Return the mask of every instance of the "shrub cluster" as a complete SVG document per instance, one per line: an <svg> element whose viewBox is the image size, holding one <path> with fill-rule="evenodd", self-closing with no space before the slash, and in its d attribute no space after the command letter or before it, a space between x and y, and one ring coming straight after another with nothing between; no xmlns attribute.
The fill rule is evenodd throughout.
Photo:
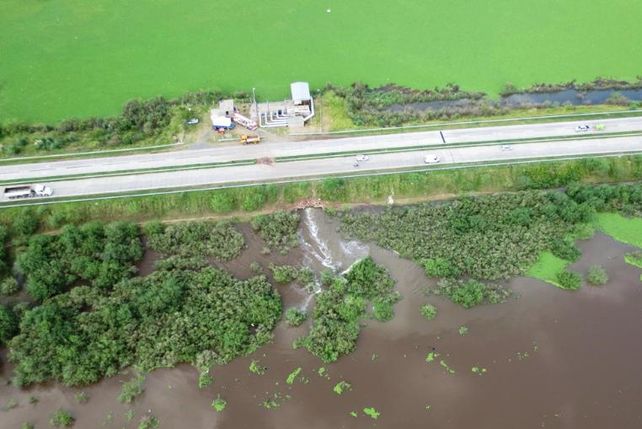
<svg viewBox="0 0 642 429"><path fill-rule="evenodd" d="M372 316L379 320L388 320L393 316L392 305L399 300L399 294L393 290L394 282L384 268L376 264L372 259L368 257L355 264L344 277L336 277L327 288L317 295L311 330L307 336L297 341L297 345L301 345L325 362L331 362L337 360L340 356L353 352L360 330L360 322L366 315L368 302L372 303Z"/></svg>
<svg viewBox="0 0 642 429"><path fill-rule="evenodd" d="M608 281L608 275L605 269L597 264L593 266L589 267L587 275L587 282L592 285L596 286L600 286L605 285Z"/></svg>
<svg viewBox="0 0 642 429"><path fill-rule="evenodd" d="M289 326L293 327L297 327L301 325L307 318L307 313L304 311L294 307L286 310L285 315L286 321Z"/></svg>
<svg viewBox="0 0 642 429"><path fill-rule="evenodd" d="M183 257L198 257L207 256L214 257L220 260L231 260L239 255L245 244L244 236L236 229L232 223L227 221L215 222L206 222L189 222L166 225L159 222L154 222L146 225L145 230L148 245L152 249L164 255L179 255Z"/></svg>
<svg viewBox="0 0 642 429"><path fill-rule="evenodd" d="M136 271L133 264L142 258L143 251L138 228L135 224L120 222L105 224L98 222L92 222L79 227L71 225L64 227L59 235L37 235L29 239L27 249L18 256L18 268L26 277L26 289L33 298L40 301L65 291L69 287L80 280L100 289L108 289L118 282L133 275Z"/></svg>
<svg viewBox="0 0 642 429"><path fill-rule="evenodd" d="M376 243L422 263L429 276L446 277L468 276L473 278L490 280L503 279L520 274L535 261L540 252L551 247L558 238L567 235L577 223L587 222L595 211L589 203L578 203L564 193L556 192L520 192L522 193L494 195L475 198L466 197L440 204L423 204L415 206L389 208L379 213L341 212L340 216L342 221L341 230L349 236Z"/></svg>
<svg viewBox="0 0 642 429"><path fill-rule="evenodd" d="M448 297L453 302L462 306L467 309L483 303L498 304L506 301L510 295L510 291L504 287L492 284L486 284L476 280L443 279L439 283L435 293L441 295Z"/></svg>
<svg viewBox="0 0 642 429"><path fill-rule="evenodd" d="M25 313L21 321L19 333L9 342L10 358L15 364L15 381L19 386L54 380L71 386L94 383L104 376L114 375L122 368L133 365L145 372L158 367L170 367L182 362L195 362L200 352L211 349L215 363L224 364L236 357L253 351L271 338L271 332L281 315L281 303L278 295L264 277L256 277L243 281L238 280L223 271L212 268L158 270L148 276L123 280L106 292L90 286L79 286L49 299Z"/></svg>
<svg viewBox="0 0 642 429"><path fill-rule="evenodd" d="M292 212L278 211L272 214L256 216L251 223L253 228L270 248L277 249L282 253L286 253L290 248L298 245L298 238L297 234L300 217L298 212Z"/></svg>

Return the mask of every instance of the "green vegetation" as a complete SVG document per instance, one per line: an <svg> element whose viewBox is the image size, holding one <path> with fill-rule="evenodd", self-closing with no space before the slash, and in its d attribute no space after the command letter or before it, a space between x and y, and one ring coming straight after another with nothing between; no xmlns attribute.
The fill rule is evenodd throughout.
<svg viewBox="0 0 642 429"><path fill-rule="evenodd" d="M367 407L363 409L363 413L368 416L375 420L378 419L381 413L374 408L372 407Z"/></svg>
<svg viewBox="0 0 642 429"><path fill-rule="evenodd" d="M35 299L40 301L64 292L74 284L80 281L91 286L96 291L109 289L115 284L132 276L136 271L133 264L142 258L143 250L137 225L128 223L118 222L105 225L99 222L92 222L79 227L71 225L64 227L59 235L37 235L29 239L27 250L18 256L18 267L26 278L26 290Z"/></svg>
<svg viewBox="0 0 642 429"><path fill-rule="evenodd" d="M577 273L568 271L562 271L556 274L556 285L562 289L571 290L576 290L580 288L582 280L581 276Z"/></svg>
<svg viewBox="0 0 642 429"><path fill-rule="evenodd" d="M19 334L10 341L10 357L16 363L15 381L20 386L54 379L68 385L93 383L102 377L116 374L121 368L132 365L144 371L160 367L173 366L181 362L194 362L201 351L214 350L216 364L223 364L238 356L252 352L271 338L271 332L281 315L280 299L264 277L255 277L241 282L222 270L196 267L188 261L174 260L172 264L159 265L159 269L147 277L123 280L106 289L99 289L94 286L79 286L47 300L23 314Z"/></svg>
<svg viewBox="0 0 642 429"><path fill-rule="evenodd" d="M35 427L33 423L27 422L25 422L21 424L20 429L34 429Z"/></svg>
<svg viewBox="0 0 642 429"><path fill-rule="evenodd" d="M432 362L440 356L440 354L435 352L429 352L426 357L426 362L430 363Z"/></svg>
<svg viewBox="0 0 642 429"><path fill-rule="evenodd" d="M425 262L429 269L449 275L457 273L479 279L503 279L523 273L525 267L533 263L540 252L551 247L556 239L569 233L575 223L583 223L590 219L595 210L587 203L579 204L565 194L558 192L530 192L493 195L474 198L461 198L441 204L424 204L408 207L392 207L378 214L341 212L342 231L352 237L373 241L382 246L396 250L403 256ZM468 286L471 293L477 289L477 297L481 288L472 283Z"/></svg>
<svg viewBox="0 0 642 429"><path fill-rule="evenodd" d="M450 367L449 366L446 362L445 360L440 360L440 366L450 375L455 374L455 370Z"/></svg>
<svg viewBox="0 0 642 429"><path fill-rule="evenodd" d="M258 360L252 360L249 366L249 371L254 374L259 375L264 375L267 370L267 368L263 366L260 365Z"/></svg>
<svg viewBox="0 0 642 429"><path fill-rule="evenodd" d="M227 402L219 396L212 402L211 407L217 412L221 412L226 408Z"/></svg>
<svg viewBox="0 0 642 429"><path fill-rule="evenodd" d="M286 382L288 385L292 385L300 374L302 370L301 366L290 373L287 377Z"/></svg>
<svg viewBox="0 0 642 429"><path fill-rule="evenodd" d="M566 268L569 264L569 262L558 257L547 251L543 251L539 256L536 262L529 269L526 273L527 276L541 280L554 285L558 287L557 274L566 270Z"/></svg>
<svg viewBox="0 0 642 429"><path fill-rule="evenodd" d="M144 392L144 388L145 376L140 373L133 378L122 385L120 393L118 397L119 402L128 404L134 401L134 399L140 395Z"/></svg>
<svg viewBox="0 0 642 429"><path fill-rule="evenodd" d="M17 407L19 404L16 398L9 398L5 403L2 409L4 410L2 411L8 411Z"/></svg>
<svg viewBox="0 0 642 429"><path fill-rule="evenodd" d="M88 402L89 400L89 396L86 392L82 391L77 393L74 396L75 400L80 404L83 404Z"/></svg>
<svg viewBox="0 0 642 429"><path fill-rule="evenodd" d="M635 252L627 253L625 256L625 262L631 265L635 266L639 268L642 268L642 251L637 251Z"/></svg>
<svg viewBox="0 0 642 429"><path fill-rule="evenodd" d="M80 120L69 117L55 125L46 125L39 123L26 123L12 122L0 124L0 156L5 157L28 156L44 156L64 152L80 152L128 148L146 146L162 146L180 141L182 134L188 131L189 126L185 124L186 120L203 114L214 102L225 95L219 92L210 92L188 93L177 99L169 100L162 97L157 97L145 100L130 100L124 105L120 114L112 117L86 117Z"/></svg>
<svg viewBox="0 0 642 429"><path fill-rule="evenodd" d="M467 280L453 279L443 279L438 284L438 288L432 292L447 297L453 302L467 309L485 302L491 304L497 304L505 302L510 296L511 292L506 288L500 285L485 283L472 279Z"/></svg>
<svg viewBox="0 0 642 429"><path fill-rule="evenodd" d="M475 373L473 374L482 375L484 374L488 371L486 370L488 369L475 366L471 368L471 372Z"/></svg>
<svg viewBox="0 0 642 429"><path fill-rule="evenodd" d="M463 336L467 335L469 330L468 327L464 326L460 326L458 330L459 334L462 336Z"/></svg>
<svg viewBox="0 0 642 429"><path fill-rule="evenodd" d="M286 253L290 248L298 245L298 239L297 232L300 218L298 213L294 212L289 212L279 211L271 214L258 216L252 220L252 226L254 230L258 232L261 237L270 248L277 249L282 253Z"/></svg>
<svg viewBox="0 0 642 429"><path fill-rule="evenodd" d="M147 415L142 417L139 423L138 428L139 429L156 429L159 427L160 423L158 418L152 415Z"/></svg>
<svg viewBox="0 0 642 429"><path fill-rule="evenodd" d="M6 277L4 280L0 281L0 295L4 296L8 296L16 294L20 289L20 288L15 278L11 277Z"/></svg>
<svg viewBox="0 0 642 429"><path fill-rule="evenodd" d="M373 304L372 316L378 320L387 320L393 316L392 305L399 300L399 294L393 290L394 282L384 268L376 264L369 256L353 265L349 272L343 277L336 277L329 286L316 296L316 304L314 309L312 326L308 335L297 342L325 362L331 362L336 360L341 356L354 350L360 330L360 322L366 314L366 306L369 301Z"/></svg>
<svg viewBox="0 0 642 429"><path fill-rule="evenodd" d="M12 308L2 304L0 304L0 346L6 345L9 340L17 333L18 329L18 319L15 314Z"/></svg>
<svg viewBox="0 0 642 429"><path fill-rule="evenodd" d="M291 327L297 327L301 325L307 318L307 313L297 308L292 307L286 310L285 315L286 320L287 324Z"/></svg>
<svg viewBox="0 0 642 429"><path fill-rule="evenodd" d="M135 96L175 95L188 89L208 87L248 89L256 86L260 96L281 98L287 94L287 74L305 75L316 88L331 80L344 85L359 77L373 84L396 82L412 86L431 87L455 81L463 86L498 94L508 78L518 87L545 81L587 80L599 75L634 77L642 65L635 55L636 42L639 38L636 18L642 15L642 6L622 0L592 3L590 7L576 0L546 4L531 2L516 7L513 3L500 3L463 5L446 1L436 4L414 3L391 14L387 2L371 2L366 9L362 3L346 4L326 12L326 7L289 0L277 7L256 1L248 3L244 15L247 22L263 22L262 41L271 65L257 80L248 75L246 58L240 50L226 50L199 62L187 61L210 49L212 38L223 34L222 43L250 47L258 40L251 34L238 32L238 9L199 0L186 9L181 2L173 1L162 5L146 0L128 6L124 14L121 3L99 0L91 4L75 3L71 6L58 0L33 4L14 0L5 0L0 7L0 40L4 41L4 67L0 78L5 83L0 104L0 116L10 119L54 121L70 117L113 114L124 101ZM329 35L330 39L300 40L299 35L307 25ZM277 48L283 40L292 40L291 51L300 52L300 65L293 64L290 53ZM434 38L413 23L419 15L423 18L423 28L431 28L431 34L439 34L445 43L434 43ZM572 16L577 25L564 30L555 19L560 16ZM582 48L590 45L594 52L611 53L601 57L587 56ZM217 16L218 26L200 25L206 16ZM348 63L336 49L336 42L352 54ZM189 32L162 37L157 34L170 34L173 28L191 28ZM358 31L352 24L357 16L365 23ZM476 31L493 22L497 31ZM494 55L478 55L489 46L494 46ZM378 40L382 27L373 23L385 23L385 37ZM445 20L444 16L457 17L457 26ZM376 49L362 49L377 39ZM619 28L632 28L632 32L623 35ZM453 60L437 63L434 58L448 58ZM69 39L68 28L74 28L73 40ZM603 34L595 34L594 28L604 28ZM57 19L66 24L51 26ZM153 23L146 20L154 15Z"/></svg>
<svg viewBox="0 0 642 429"><path fill-rule="evenodd" d="M351 384L344 380L339 381L341 382L336 383L334 387L333 386L333 390L337 395L341 395L345 392L351 390L352 387Z"/></svg>
<svg viewBox="0 0 642 429"><path fill-rule="evenodd" d="M67 410L61 408L53 413L49 421L50 425L57 428L64 427L69 427L73 425L75 421L75 419L71 413Z"/></svg>
<svg viewBox="0 0 642 429"><path fill-rule="evenodd" d="M229 222L223 221L221 222L191 222L166 225L159 222L154 222L146 225L145 230L150 248L166 256L172 254L187 257L211 256L221 260L229 260L238 256L245 245L244 236Z"/></svg>
<svg viewBox="0 0 642 429"><path fill-rule="evenodd" d="M277 283L286 284L302 278L307 279L311 273L308 273L310 269L304 268L306 267L299 268L287 265L277 265L271 264L269 267L273 274L274 281Z"/></svg>
<svg viewBox="0 0 642 429"><path fill-rule="evenodd" d="M433 320L437 315L437 308L434 306L430 304L423 304L420 310L421 314L425 319L429 320Z"/></svg>
<svg viewBox="0 0 642 429"><path fill-rule="evenodd" d="M605 269L601 266L597 265L592 265L594 266L589 267L586 278L587 282L592 285L597 286L605 285L608 281L608 275Z"/></svg>
<svg viewBox="0 0 642 429"><path fill-rule="evenodd" d="M642 248L642 218L628 218L616 213L599 213L596 217L597 228L604 232L606 234L621 242L640 248Z"/></svg>

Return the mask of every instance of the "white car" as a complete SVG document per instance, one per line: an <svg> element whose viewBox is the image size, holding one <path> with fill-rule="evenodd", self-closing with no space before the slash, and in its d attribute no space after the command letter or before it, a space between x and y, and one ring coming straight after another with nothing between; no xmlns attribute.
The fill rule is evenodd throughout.
<svg viewBox="0 0 642 429"><path fill-rule="evenodd" d="M200 122L198 118L192 118L186 121L187 126L188 125L195 125L199 123Z"/></svg>
<svg viewBox="0 0 642 429"><path fill-rule="evenodd" d="M361 154L356 157L356 161L359 162L364 161L368 161L369 159L368 155L362 154Z"/></svg>
<svg viewBox="0 0 642 429"><path fill-rule="evenodd" d="M440 158L435 154L429 154L425 156L424 161L427 164L435 164L440 162Z"/></svg>
<svg viewBox="0 0 642 429"><path fill-rule="evenodd" d="M501 147L500 147L502 151L508 151L512 150L512 146L510 145L501 145Z"/></svg>
<svg viewBox="0 0 642 429"><path fill-rule="evenodd" d="M585 132L590 131L590 125L578 125L575 129L576 132Z"/></svg>

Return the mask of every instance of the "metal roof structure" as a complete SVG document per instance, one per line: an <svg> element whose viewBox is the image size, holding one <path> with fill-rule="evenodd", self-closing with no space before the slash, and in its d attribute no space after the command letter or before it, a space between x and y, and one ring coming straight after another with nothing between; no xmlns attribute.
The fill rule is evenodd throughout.
<svg viewBox="0 0 642 429"><path fill-rule="evenodd" d="M299 104L303 102L311 100L309 85L307 82L294 82L290 84L291 90L292 99L295 104Z"/></svg>

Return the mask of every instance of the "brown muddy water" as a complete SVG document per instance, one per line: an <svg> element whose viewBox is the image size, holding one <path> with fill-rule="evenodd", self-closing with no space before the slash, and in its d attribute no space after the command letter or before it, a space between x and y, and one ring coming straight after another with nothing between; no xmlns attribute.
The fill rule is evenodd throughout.
<svg viewBox="0 0 642 429"><path fill-rule="evenodd" d="M18 400L18 407L0 412L0 428L18 428L22 422L34 422L37 428L47 427L50 414L59 407L70 408L77 419L75 428L136 428L141 417L150 413L160 418L160 428L454 428L602 428L642 429L642 295L639 270L624 263L624 254L631 249L601 234L579 244L584 257L570 268L583 273L592 264L604 265L611 279L605 287L584 286L577 292L567 292L531 279L519 278L509 282L517 297L504 304L465 310L435 296L427 297L423 291L430 282L417 265L375 246L342 241L336 232L336 224L318 211L303 212L300 246L287 256L261 255L262 244L247 226L241 227L250 244L237 260L223 265L239 277L250 277L249 263L256 260L266 269L270 262L295 264L304 263L318 271L326 267L341 271L367 253L390 270L404 299L395 306L396 317L388 323L365 322L355 353L327 366L304 350L292 350L291 341L306 332L307 326L294 329L279 325L273 341L252 355L213 369L214 383L201 391L197 386L198 371L187 365L154 371L146 377L145 393L129 407L116 401L122 382L130 378L126 373L79 390L52 384L21 391L7 384L11 368L4 364L0 401ZM286 308L290 306L310 307L313 296L294 285L279 288ZM428 322L419 315L419 307L429 301L440 310L436 319ZM342 379L351 383L352 389L340 396L333 392L333 386ZM219 395L228 402L222 414L211 410L210 403ZM253 359L268 368L264 375L251 374L247 368ZM375 420L363 414L363 407L374 407L382 414ZM155 255L149 253L140 270L144 274L150 271ZM293 385L286 384L287 375L299 367L303 369ZM90 398L86 404L78 404L73 395L84 390ZM276 397L277 408L267 409L260 404ZM432 350L441 356L428 364L425 357ZM450 375L440 364L441 360L456 372ZM481 376L472 371L473 367L487 369ZM135 415L129 422L125 414L131 408ZM29 403L30 394L40 399L35 405ZM459 333L460 325L469 328L466 336ZM318 369L325 367L327 375L319 376Z"/></svg>

